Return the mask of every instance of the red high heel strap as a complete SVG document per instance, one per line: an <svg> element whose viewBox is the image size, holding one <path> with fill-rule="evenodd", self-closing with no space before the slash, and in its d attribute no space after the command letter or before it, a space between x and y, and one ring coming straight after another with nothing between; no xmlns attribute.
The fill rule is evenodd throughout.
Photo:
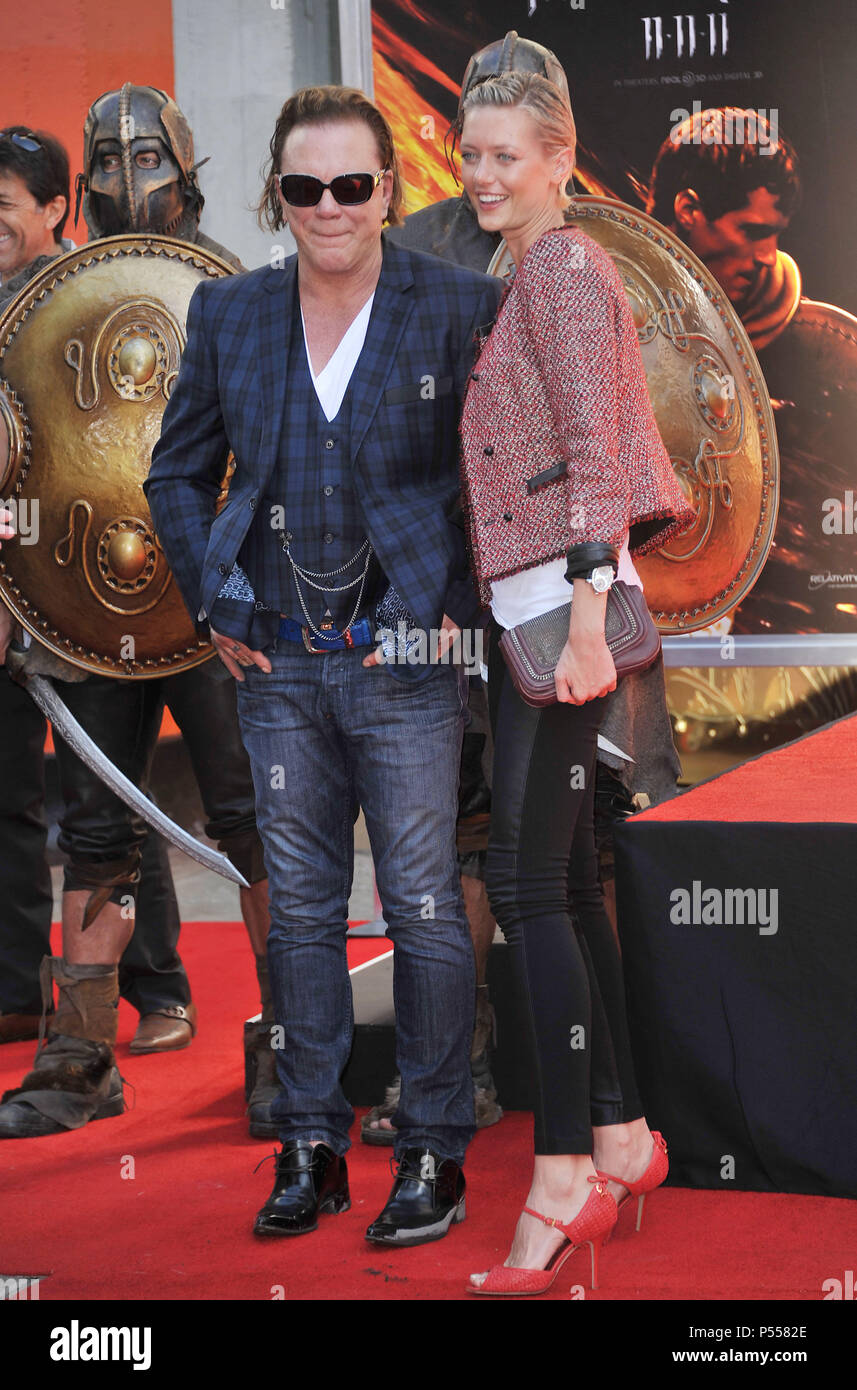
<svg viewBox="0 0 857 1390"><path fill-rule="evenodd" d="M626 1188L630 1196L638 1196L650 1190L650 1186L658 1186L663 1179L659 1177L658 1182L651 1185L651 1179L655 1174L653 1170L659 1172L662 1161L662 1156L667 1154L667 1144L660 1132L654 1131L652 1135L654 1145L652 1157L643 1175L636 1182L632 1182L625 1178L613 1175L599 1170L599 1178L605 1181L613 1181ZM667 1176L665 1171L663 1177Z"/></svg>
<svg viewBox="0 0 857 1390"><path fill-rule="evenodd" d="M578 1215L568 1223L564 1223L558 1218L548 1217L527 1206L522 1207L524 1212L535 1217L548 1226L556 1228L567 1234L570 1229L583 1213L586 1203ZM588 1182L596 1185L596 1191L601 1195L610 1195L606 1190L604 1174L587 1177ZM587 1203L591 1198L591 1193Z"/></svg>

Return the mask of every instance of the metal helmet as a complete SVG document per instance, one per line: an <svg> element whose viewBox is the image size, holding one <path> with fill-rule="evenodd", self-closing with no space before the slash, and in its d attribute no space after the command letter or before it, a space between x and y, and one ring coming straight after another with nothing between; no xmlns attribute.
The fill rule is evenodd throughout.
<svg viewBox="0 0 857 1390"><path fill-rule="evenodd" d="M516 31L510 30L502 41L497 40L482 48L470 58L463 80L459 102L458 116L460 122L463 103L470 90L484 80L512 71L537 73L545 77L557 87L566 102L571 103L566 74L556 55L549 49L532 40L520 37Z"/></svg>
<svg viewBox="0 0 857 1390"><path fill-rule="evenodd" d="M125 83L120 89L105 93L92 104L84 125L83 171L78 184L78 204L84 192L84 214L91 238L143 232L193 239L204 201L197 182L192 130L180 109L166 93L153 87Z"/></svg>

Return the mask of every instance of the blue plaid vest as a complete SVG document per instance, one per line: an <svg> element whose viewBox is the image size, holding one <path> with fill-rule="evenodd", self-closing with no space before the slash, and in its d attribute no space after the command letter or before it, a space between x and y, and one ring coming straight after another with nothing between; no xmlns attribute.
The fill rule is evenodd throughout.
<svg viewBox="0 0 857 1390"><path fill-rule="evenodd" d="M297 582L282 543L286 541L294 561L319 584L343 585L362 574L367 551L354 560L367 538L366 525L355 489L351 463L351 381L334 421L327 422L310 375L297 299L287 363L287 391L278 457L266 495L258 499L255 519L240 550L237 565L220 592L211 614L211 625L217 630L250 641L250 646L264 645L274 637L280 613L306 626L305 606L316 628L332 620L338 630L348 622L354 612L360 585L337 592L319 590L300 577ZM379 592L380 568L373 555L368 570L356 619L370 615ZM342 568L343 572L325 581L314 576Z"/></svg>

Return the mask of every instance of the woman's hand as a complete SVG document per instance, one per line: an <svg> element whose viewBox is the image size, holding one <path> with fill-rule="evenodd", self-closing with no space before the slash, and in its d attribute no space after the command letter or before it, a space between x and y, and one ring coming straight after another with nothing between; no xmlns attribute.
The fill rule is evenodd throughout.
<svg viewBox="0 0 857 1390"><path fill-rule="evenodd" d="M605 695L616 688L617 680L613 659L602 633L600 641L589 643L567 641L557 665L555 680L558 701L579 704Z"/></svg>
<svg viewBox="0 0 857 1390"><path fill-rule="evenodd" d="M604 628L607 594L595 594L591 585L582 579L574 579L574 586L569 635L557 665L555 679L558 702L581 704L607 694L616 688L617 680L614 662L605 639Z"/></svg>

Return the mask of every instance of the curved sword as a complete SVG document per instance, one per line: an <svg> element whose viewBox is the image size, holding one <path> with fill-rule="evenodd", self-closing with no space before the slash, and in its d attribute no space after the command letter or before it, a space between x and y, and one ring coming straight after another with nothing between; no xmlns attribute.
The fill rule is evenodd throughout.
<svg viewBox="0 0 857 1390"><path fill-rule="evenodd" d="M47 679L38 675L27 675L26 668L16 676L51 723L54 729L91 770L127 805L167 839L197 862L243 887L251 886L225 855L204 845L175 823L108 759L67 708ZM11 646L7 662L12 672L19 663L13 661L13 651Z"/></svg>

